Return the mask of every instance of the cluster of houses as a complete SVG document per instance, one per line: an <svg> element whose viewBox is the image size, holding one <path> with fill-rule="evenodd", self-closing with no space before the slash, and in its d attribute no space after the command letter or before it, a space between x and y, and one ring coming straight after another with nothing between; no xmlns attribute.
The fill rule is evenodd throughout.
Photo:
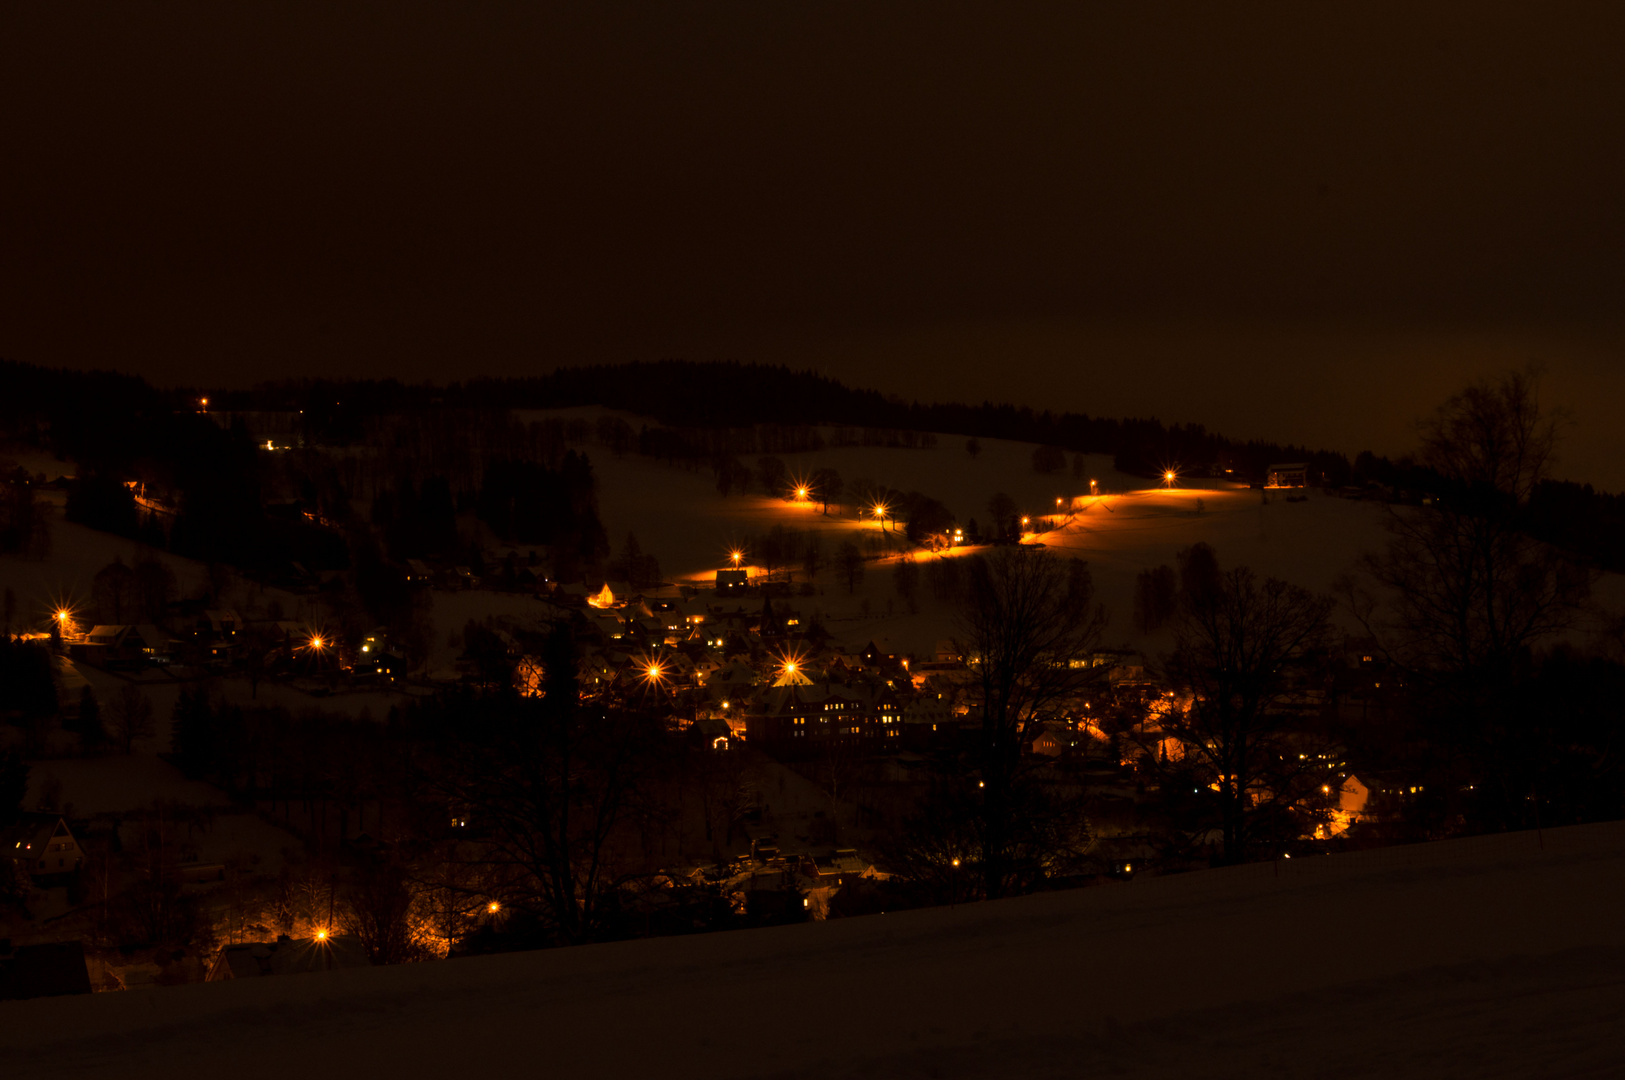
<svg viewBox="0 0 1625 1080"><path fill-rule="evenodd" d="M203 609L169 620L167 627L154 623L132 624L97 624L76 635L63 635L70 656L99 667L112 669L181 663L215 667L229 665L244 622L233 609Z"/></svg>
<svg viewBox="0 0 1625 1080"><path fill-rule="evenodd" d="M295 674L324 671L393 679L405 674L406 660L380 627L356 641L341 640L296 620L263 620L248 624L235 609L178 604L179 611L162 623L102 624L80 627L65 618L57 631L63 649L73 660L111 671L132 671L151 667L180 668L218 672L237 667L250 659L264 672L283 670Z"/></svg>
<svg viewBox="0 0 1625 1080"><path fill-rule="evenodd" d="M740 739L781 759L807 758L831 752L878 754L925 750L976 737L983 723L972 690L978 674L959 643L944 639L927 657L910 656L882 638L856 648L842 643L793 606L790 597L757 591L743 598L721 582L713 594L664 597L629 595L608 584L597 590L555 588L534 621L511 620L490 629L523 693L541 690L539 657L546 625L563 619L573 622L582 647L577 676L584 695L630 699L667 711L681 727L698 727L717 746ZM1052 756L1084 752L1091 728L1081 714L1034 727L1026 750ZM1129 692L1143 679L1144 667L1128 652L1108 650L1075 659L1078 665L1103 668L1101 681ZM456 667L459 678L486 681L491 664L471 645Z"/></svg>

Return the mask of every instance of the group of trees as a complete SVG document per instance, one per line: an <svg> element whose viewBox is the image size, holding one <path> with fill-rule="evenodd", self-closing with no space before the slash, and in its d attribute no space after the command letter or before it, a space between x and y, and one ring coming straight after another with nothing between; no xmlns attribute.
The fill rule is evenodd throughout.
<svg viewBox="0 0 1625 1080"><path fill-rule="evenodd" d="M742 757L671 725L667 703L656 697L582 698L577 680L579 649L569 624L554 625L532 659L537 680L521 687L514 656L498 646L482 649L475 626L468 635L486 673L466 686L405 705L384 721L231 703L206 683L186 685L176 703L171 723L173 760L189 775L205 779L306 833L309 858L331 864L319 882L335 926L358 934L378 963L415 959L455 947L475 950L579 943L649 932L644 917L631 912L669 859L702 843L724 852L746 807ZM707 925L737 925L726 903L707 893L690 915ZM363 830L383 843L336 863L339 839Z"/></svg>
<svg viewBox="0 0 1625 1080"><path fill-rule="evenodd" d="M30 477L25 470L17 469L12 474L0 479L0 553L19 554L35 559L43 559L49 554L51 538L49 521L43 508L36 499L36 489L44 479L43 475Z"/></svg>
<svg viewBox="0 0 1625 1080"><path fill-rule="evenodd" d="M1601 805L1625 811L1625 771L1617 762L1623 744L1593 708L1566 715L1549 708L1553 699L1610 700L1605 697L1621 680L1616 658L1580 650L1576 635L1592 617L1589 601L1597 571L1580 553L1540 540L1539 494L1549 482L1558 442L1557 420L1540 406L1535 373L1523 371L1473 385L1447 401L1424 425L1417 465L1436 479L1434 505L1390 510L1388 543L1339 584L1340 595L1405 688L1391 728L1371 748L1375 756L1400 745L1419 751L1423 797L1412 812L1412 827L1425 836L1475 829L1520 828L1589 818Z"/></svg>
<svg viewBox="0 0 1625 1080"><path fill-rule="evenodd" d="M1332 633L1337 599L1221 563L1205 543L1181 550L1177 565L1147 569L1137 580L1134 617L1142 632L1167 631L1170 647L1156 667L1167 694L1126 737L1161 794L1160 822L1169 850L1210 851L1215 862L1236 862L1283 851L1329 823L1346 776L1357 768L1376 780L1399 773L1426 795L1386 809L1409 835L1436 836L1614 817L1625 811L1625 741L1615 721L1625 670L1617 658L1563 640L1584 623L1594 571L1572 553L1536 539L1530 516L1552 460L1557 428L1540 408L1532 375L1516 372L1453 396L1424 426L1418 465L1446 484L1435 504L1390 507L1389 541L1338 587L1349 614L1364 625L1396 691L1365 724L1341 720L1334 711L1344 643ZM970 561L963 629L978 680L971 701L981 712L984 732L975 752L941 765L920 812L899 835L895 860L919 882L990 897L1037 887L1065 874L1088 827L1077 783L1056 762L1018 752L1033 723L1073 708L1095 671L1061 662L1094 649L1104 618L1091 600L1086 568L1037 548L1009 546ZM899 592L916 587L900 573ZM995 506L995 522L1014 511Z"/></svg>
<svg viewBox="0 0 1625 1080"><path fill-rule="evenodd" d="M976 676L970 701L981 712L982 730L975 747L939 765L919 812L902 831L894 855L908 876L958 895L994 897L1045 887L1079 872L1088 839L1087 786L1074 763L1022 752L1042 721L1081 714L1088 699L1105 697L1104 670L1091 663L1107 620L1085 564L1033 546L1004 547L970 560L962 630ZM1261 579L1244 567L1222 570L1212 549L1199 544L1182 552L1173 613L1174 648L1160 663L1161 680L1175 696L1155 718L1123 733L1127 741L1140 740L1141 760L1163 794L1162 824L1169 851L1213 850L1214 861L1233 862L1276 851L1313 832L1335 800L1332 779L1341 762L1322 719L1281 707L1292 694L1325 668L1332 601L1275 579Z"/></svg>
<svg viewBox="0 0 1625 1080"><path fill-rule="evenodd" d="M586 456L567 450L556 469L530 460L496 460L487 465L477 497L477 513L502 539L510 543L552 545L585 560L597 560L609 551L606 533L598 517L596 487L590 463Z"/></svg>

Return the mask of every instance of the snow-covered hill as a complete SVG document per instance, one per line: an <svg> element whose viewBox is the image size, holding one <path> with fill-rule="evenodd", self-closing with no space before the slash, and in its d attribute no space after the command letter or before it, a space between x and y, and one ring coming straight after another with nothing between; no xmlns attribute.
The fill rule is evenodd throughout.
<svg viewBox="0 0 1625 1080"><path fill-rule="evenodd" d="M1625 1056L1625 924L1617 916L1625 885L1625 822L1226 869L1021 899L762 930L118 994L0 1004L0 1049L7 1078L154 1077L224 1071L233 1077L494 1076L646 1077L960 1077L1187 1076L1390 1077L1617 1076Z"/></svg>

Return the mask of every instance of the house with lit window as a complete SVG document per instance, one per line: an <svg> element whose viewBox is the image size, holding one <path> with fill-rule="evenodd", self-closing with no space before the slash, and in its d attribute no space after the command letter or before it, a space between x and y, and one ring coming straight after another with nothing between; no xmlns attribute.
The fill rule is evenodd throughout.
<svg viewBox="0 0 1625 1080"><path fill-rule="evenodd" d="M1266 471L1266 487L1276 488L1307 487L1308 467L1307 463L1284 463L1269 465Z"/></svg>
<svg viewBox="0 0 1625 1080"><path fill-rule="evenodd" d="M223 662L229 660L243 624L241 617L234 609L206 609L198 617L192 627L192 635L197 651L206 662Z"/></svg>
<svg viewBox="0 0 1625 1080"><path fill-rule="evenodd" d="M0 830L0 849L37 884L46 885L66 881L78 872L84 861L84 853L64 818L60 815L45 813L23 813L15 824Z"/></svg>
<svg viewBox="0 0 1625 1080"><path fill-rule="evenodd" d="M864 685L807 684L776 685L762 694L746 718L747 741L775 753L794 756L819 752L832 743L876 753L902 749L903 711L897 695L888 688L875 689Z"/></svg>

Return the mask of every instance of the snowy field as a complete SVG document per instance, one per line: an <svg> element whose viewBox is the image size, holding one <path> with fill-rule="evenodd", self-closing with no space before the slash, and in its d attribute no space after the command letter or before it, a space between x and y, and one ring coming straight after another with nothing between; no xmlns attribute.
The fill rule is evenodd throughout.
<svg viewBox="0 0 1625 1080"><path fill-rule="evenodd" d="M688 1077L1444 1077L1618 1076L1625 1063L1625 926L1617 912L1625 887L1625 824L1611 823L1228 869L989 903L753 931L129 993L0 1004L0 1049L7 1078L164 1077L224 1068L241 1077L457 1076Z"/></svg>
<svg viewBox="0 0 1625 1080"><path fill-rule="evenodd" d="M1321 592L1354 566L1363 553L1383 547L1388 509L1380 503L1340 499L1316 489L1265 492L1220 480L1181 478L1171 491L1114 471L1107 456L1088 455L1081 479L1070 468L1045 475L1032 470L1034 444L988 439L974 458L959 437L942 436L934 449L842 448L780 456L792 476L807 477L820 467L836 468L850 491L860 479L938 498L963 524L973 517L986 527L990 497L1002 491L1033 517L1054 513L1057 497L1074 510L1054 519L1059 527L1033 539L1090 562L1099 598L1112 616L1103 643L1138 648L1154 655L1168 647L1165 634L1142 636L1132 626L1134 579L1142 569L1173 562L1178 549L1203 540L1214 547L1224 567L1240 566ZM879 532L876 520L855 518L850 502L823 514L819 506L757 495L720 496L709 468L692 471L634 455L618 457L598 446L588 450L599 482L601 514L613 548L621 551L631 531L644 551L657 555L666 579L709 583L727 564L728 550L776 525L823 533L826 561L815 596L792 601L806 615L818 614L835 637L855 648L877 638L893 650L925 654L956 629L953 607L934 601L922 580L914 612L897 596L888 562L872 562L850 595L832 559L841 541ZM1625 603L1625 577L1607 575L1597 597L1616 608ZM1100 498L1088 498L1090 478L1099 481ZM437 613L438 630L457 628ZM568 410L571 415L596 415L598 410ZM1305 496L1304 501L1287 503L1287 494Z"/></svg>

